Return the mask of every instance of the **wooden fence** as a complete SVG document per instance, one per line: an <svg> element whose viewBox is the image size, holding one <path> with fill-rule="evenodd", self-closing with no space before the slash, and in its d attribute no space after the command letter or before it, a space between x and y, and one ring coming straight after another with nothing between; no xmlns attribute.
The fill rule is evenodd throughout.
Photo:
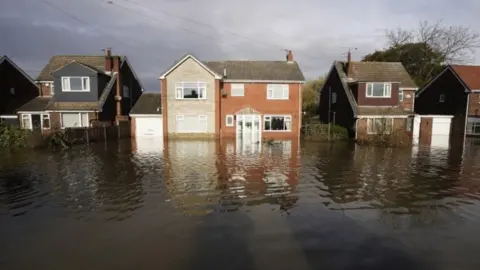
<svg viewBox="0 0 480 270"><path fill-rule="evenodd" d="M118 125L107 125L99 126L84 128L73 128L64 130L66 138L70 141L75 142L83 142L87 143L92 142L102 142L112 140L116 140L124 138L128 138L131 136L131 132L130 127L131 127L130 122L124 121Z"/></svg>

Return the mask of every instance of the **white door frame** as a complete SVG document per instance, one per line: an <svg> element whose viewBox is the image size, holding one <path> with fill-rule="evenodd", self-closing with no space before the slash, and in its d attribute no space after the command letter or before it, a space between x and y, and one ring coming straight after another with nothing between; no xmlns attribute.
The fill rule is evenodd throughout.
<svg viewBox="0 0 480 270"><path fill-rule="evenodd" d="M258 140L261 141L262 135L262 118L260 114L239 114L235 116L236 120L236 138L238 139L242 139L247 137L249 135L252 140L252 142L255 138L255 134L258 134ZM247 131L246 126L247 121L244 120L248 119L249 121L247 122L251 123L251 127L252 127L250 132ZM255 126L256 121L258 123L258 127Z"/></svg>

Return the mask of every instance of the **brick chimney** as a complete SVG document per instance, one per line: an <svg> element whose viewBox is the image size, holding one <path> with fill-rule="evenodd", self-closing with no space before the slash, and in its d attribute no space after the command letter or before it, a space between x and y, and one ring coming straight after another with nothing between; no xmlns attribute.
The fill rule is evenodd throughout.
<svg viewBox="0 0 480 270"><path fill-rule="evenodd" d="M346 73L347 77L351 75L352 70L350 69L352 68L351 61L351 57L352 57L350 49L349 49L347 53L346 71Z"/></svg>
<svg viewBox="0 0 480 270"><path fill-rule="evenodd" d="M107 72L111 72L112 70L112 61L111 52L111 48L106 48L105 51L105 71Z"/></svg>
<svg viewBox="0 0 480 270"><path fill-rule="evenodd" d="M288 50L287 53L286 58L287 62L293 63L292 62L294 61L293 54L291 50Z"/></svg>
<svg viewBox="0 0 480 270"><path fill-rule="evenodd" d="M122 102L123 96L121 80L120 71L120 57L118 56L113 56L115 57L110 57L110 59L113 59L113 73L117 73L116 84L116 92L115 96L116 104L116 112L117 118L121 116L122 116Z"/></svg>

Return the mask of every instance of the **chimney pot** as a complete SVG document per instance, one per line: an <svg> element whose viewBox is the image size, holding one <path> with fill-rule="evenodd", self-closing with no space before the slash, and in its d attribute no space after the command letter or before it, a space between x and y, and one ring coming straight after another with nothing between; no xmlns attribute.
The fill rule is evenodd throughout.
<svg viewBox="0 0 480 270"><path fill-rule="evenodd" d="M291 50L289 50L287 51L287 55L286 57L288 62L293 62L293 54Z"/></svg>
<svg viewBox="0 0 480 270"><path fill-rule="evenodd" d="M111 48L106 48L105 53L107 57L111 57Z"/></svg>
<svg viewBox="0 0 480 270"><path fill-rule="evenodd" d="M347 62L350 63L351 61L351 51L349 50L347 54Z"/></svg>
<svg viewBox="0 0 480 270"><path fill-rule="evenodd" d="M112 71L112 67L113 61L111 55L111 48L106 48L105 51L105 70L106 72L110 72Z"/></svg>
<svg viewBox="0 0 480 270"><path fill-rule="evenodd" d="M223 71L223 76L226 77L227 75L227 70L225 67Z"/></svg>

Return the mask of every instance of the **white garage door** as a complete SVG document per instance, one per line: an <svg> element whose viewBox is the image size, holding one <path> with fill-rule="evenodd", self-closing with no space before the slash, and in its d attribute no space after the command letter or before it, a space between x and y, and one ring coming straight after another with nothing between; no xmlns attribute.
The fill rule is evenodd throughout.
<svg viewBox="0 0 480 270"><path fill-rule="evenodd" d="M449 118L435 118L434 116L433 120L432 129L432 135L450 135L450 129L451 119Z"/></svg>
<svg viewBox="0 0 480 270"><path fill-rule="evenodd" d="M135 118L136 134L137 137L162 137L163 135L163 125L162 118L161 116L158 116L154 117L137 117Z"/></svg>

